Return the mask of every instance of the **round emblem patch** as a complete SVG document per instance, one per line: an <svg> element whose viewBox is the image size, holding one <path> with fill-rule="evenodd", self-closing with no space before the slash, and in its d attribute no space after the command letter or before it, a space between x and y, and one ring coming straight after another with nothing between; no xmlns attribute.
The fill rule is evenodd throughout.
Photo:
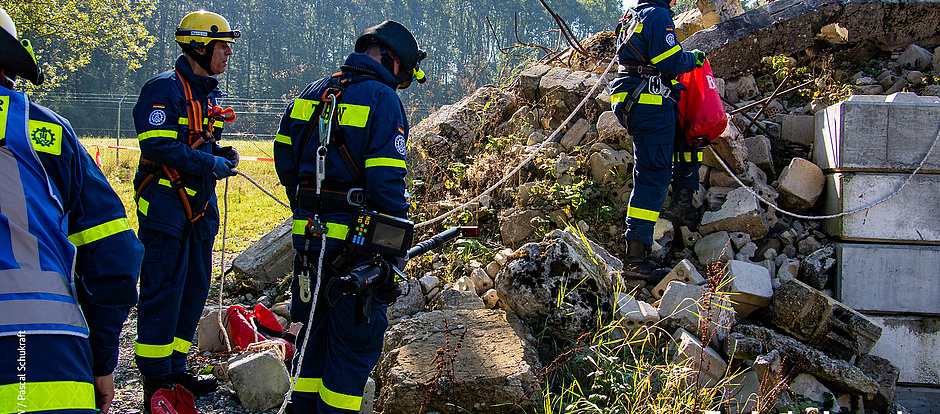
<svg viewBox="0 0 940 414"><path fill-rule="evenodd" d="M400 154L405 155L406 153L406 141L403 135L398 135L395 139L395 146L397 150Z"/></svg>
<svg viewBox="0 0 940 414"><path fill-rule="evenodd" d="M668 33L666 36L666 41L669 46L674 46L677 44L675 35L672 33Z"/></svg>
<svg viewBox="0 0 940 414"><path fill-rule="evenodd" d="M148 120L151 125L155 126L159 126L163 124L166 120L166 116L165 111L158 109L152 111L150 115Z"/></svg>

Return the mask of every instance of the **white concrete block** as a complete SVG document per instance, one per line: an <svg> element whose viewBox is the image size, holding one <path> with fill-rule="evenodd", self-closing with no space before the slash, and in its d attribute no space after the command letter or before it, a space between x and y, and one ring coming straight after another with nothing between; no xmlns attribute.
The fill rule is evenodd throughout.
<svg viewBox="0 0 940 414"><path fill-rule="evenodd" d="M932 246L881 245L865 244L837 243L835 247L837 260L836 289L837 298L851 308L864 312L933 314L940 315L940 255L940 247Z"/></svg>
<svg viewBox="0 0 940 414"><path fill-rule="evenodd" d="M779 184L776 188L779 192L779 202L781 207L794 209L800 212L805 211L813 206L818 199L824 189L825 179L821 169L810 161L798 157L792 159L790 164L782 171L778 180Z"/></svg>
<svg viewBox="0 0 940 414"><path fill-rule="evenodd" d="M264 411L278 406L281 402L290 385L290 378L285 365L274 350L268 350L260 353L245 353L231 359L228 364L228 375L235 391L242 405L252 411Z"/></svg>
<svg viewBox="0 0 940 414"><path fill-rule="evenodd" d="M760 308L768 306L773 295L773 291L770 272L763 266L732 259L724 269L726 279L728 283L726 288L731 294L731 298L736 315L740 318L744 318L752 312Z"/></svg>
<svg viewBox="0 0 940 414"><path fill-rule="evenodd" d="M937 194L940 194L940 175L917 174L911 180L898 194L889 200L862 212L824 221L825 232L844 241L904 242L917 244L936 243L940 242L940 206L937 202ZM910 175L904 173L892 174L858 173L836 173L827 175L825 210L825 214L833 214L871 205L883 199L898 189Z"/></svg>
<svg viewBox="0 0 940 414"><path fill-rule="evenodd" d="M940 385L940 325L940 319L933 317L892 316L868 316L872 320L883 327L881 338L871 350L871 354L887 359L899 369L898 383L921 384L935 387Z"/></svg>
<svg viewBox="0 0 940 414"><path fill-rule="evenodd" d="M813 144L815 136L815 117L811 115L781 115L782 119L782 138L787 141L797 143L808 146Z"/></svg>
<svg viewBox="0 0 940 414"><path fill-rule="evenodd" d="M684 259L675 266L667 276L655 286L651 293L654 298L660 299L668 286L669 282L678 281L687 284L700 285L706 282L706 278L700 274L693 264L688 259Z"/></svg>
<svg viewBox="0 0 940 414"><path fill-rule="evenodd" d="M704 386L714 386L720 379L724 377L727 369L727 362L715 351L709 347L703 345L701 341L695 336L680 327L673 336L678 345L676 354L673 359L674 363L691 360L690 366L694 369L699 371L705 375L698 376L699 383Z"/></svg>
<svg viewBox="0 0 940 414"><path fill-rule="evenodd" d="M914 169L924 157L935 139L937 131L937 123L924 121L940 119L940 98L932 96L918 96L912 93L899 93L887 96L854 96L847 100L816 113L816 128L813 160L827 172L887 170L909 171ZM940 152L935 152L925 164L925 170L935 172L940 170Z"/></svg>

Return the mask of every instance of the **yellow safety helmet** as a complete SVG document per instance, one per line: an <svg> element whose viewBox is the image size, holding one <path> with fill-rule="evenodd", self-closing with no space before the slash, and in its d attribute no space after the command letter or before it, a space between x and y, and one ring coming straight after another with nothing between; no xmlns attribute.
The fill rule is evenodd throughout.
<svg viewBox="0 0 940 414"><path fill-rule="evenodd" d="M220 15L215 13L203 10L198 10L188 14L182 19L176 32L176 41L182 45L190 45L198 49L204 47L212 41L217 41L234 42L235 39L240 37L240 31L231 29L226 19Z"/></svg>
<svg viewBox="0 0 940 414"><path fill-rule="evenodd" d="M36 85L40 85L44 80L44 76L32 49L31 43L27 40L17 41L18 34L17 30L10 16L4 9L0 8L0 26L4 30L0 30L0 66L8 72L12 77L19 76L24 77Z"/></svg>

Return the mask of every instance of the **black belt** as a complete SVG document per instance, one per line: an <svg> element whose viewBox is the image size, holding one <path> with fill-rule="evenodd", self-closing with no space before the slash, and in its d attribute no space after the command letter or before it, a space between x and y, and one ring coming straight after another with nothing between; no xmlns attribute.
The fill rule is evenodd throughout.
<svg viewBox="0 0 940 414"><path fill-rule="evenodd" d="M662 73L657 69L650 67L643 66L621 65L618 70L618 74L622 76L640 76L645 77L658 76Z"/></svg>
<svg viewBox="0 0 940 414"><path fill-rule="evenodd" d="M316 188L307 186L302 183L298 186L297 199L300 207L311 212L319 212L324 208L331 210L355 210L363 206L365 202L365 198L364 189L360 188L341 189L328 187L322 187L319 195L316 192Z"/></svg>

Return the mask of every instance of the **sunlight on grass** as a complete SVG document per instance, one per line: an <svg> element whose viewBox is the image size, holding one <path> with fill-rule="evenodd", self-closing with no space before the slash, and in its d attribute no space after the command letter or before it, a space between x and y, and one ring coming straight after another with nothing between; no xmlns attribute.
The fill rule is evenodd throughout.
<svg viewBox="0 0 940 414"><path fill-rule="evenodd" d="M227 254L240 253L276 226L289 218L291 214L288 210L266 195L244 178L236 176L229 178L227 236L225 247ZM115 138L95 138L85 137L80 140L93 158L99 152L104 174L123 202L132 226L136 230L138 225L132 183L140 155L138 151L112 149L105 146L115 145ZM283 187L278 183L273 162L251 161L244 160L240 163L238 170L250 176L269 191L286 202ZM242 156L272 157L272 142L268 140L223 140L222 145L233 145ZM224 216L224 204L225 180L218 182L216 190L219 201L220 216ZM130 139L121 139L120 146L137 147L137 141ZM222 232L221 226L215 244L215 249L220 249Z"/></svg>

